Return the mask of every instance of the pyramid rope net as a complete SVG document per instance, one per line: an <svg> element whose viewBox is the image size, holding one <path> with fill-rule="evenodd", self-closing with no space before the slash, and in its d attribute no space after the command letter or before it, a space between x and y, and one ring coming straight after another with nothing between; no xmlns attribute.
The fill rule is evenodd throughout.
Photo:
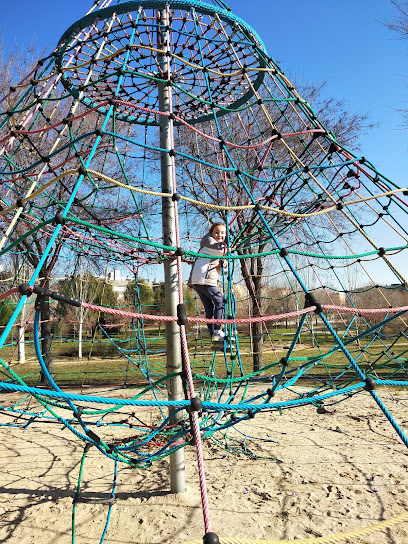
<svg viewBox="0 0 408 544"><path fill-rule="evenodd" d="M407 446L408 441L375 390L376 385L407 386L407 281L401 270L407 254L407 191L383 175L370 160L347 149L315 114L267 52L256 32L221 5L179 1L100 3L65 32L54 52L39 61L32 72L1 100L0 125L1 257L3 265L1 312L9 318L1 330L1 390L13 393L2 410L10 418L2 425L25 425L36 419L57 419L87 445L93 445L112 460L143 468L191 443L196 445L200 464L201 439L208 438L219 447L257 457L263 454L248 447L248 436L239 432L239 423L264 411L276 411L312 403L319 409L367 390ZM230 340L216 351L206 336L206 323L194 293L185 286L191 264L198 255L199 242L213 220L223 220L228 227L222 280L225 303L224 325ZM163 266L171 269L178 300L178 313L168 314L165 298L154 303L145 278L162 277ZM72 349L79 324L86 337L86 355L73 366L58 363ZM168 324L176 331L183 371L170 372L166 360L170 339ZM114 298L110 282L111 269L128 276L127 298ZM168 395L173 378L182 381L184 395L176 400ZM88 394L87 387L105 382L111 385L108 394ZM125 439L112 438L111 428L126 428ZM162 219L170 208L174 222L169 230ZM204 503L205 533L212 534ZM66 384L77 387L74 393L61 389ZM163 186L163 171L167 171L168 187ZM27 354L21 365L22 342Z"/></svg>

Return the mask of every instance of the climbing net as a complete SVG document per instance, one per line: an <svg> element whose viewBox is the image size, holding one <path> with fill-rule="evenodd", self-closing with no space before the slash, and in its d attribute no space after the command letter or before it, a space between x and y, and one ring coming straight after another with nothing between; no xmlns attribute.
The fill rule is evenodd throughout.
<svg viewBox="0 0 408 544"><path fill-rule="evenodd" d="M0 116L1 236L2 279L1 390L13 393L3 407L7 426L39 418L59 420L88 446L93 445L113 460L142 468L192 443L199 449L202 436L225 448L257 456L235 432L241 422L259 413L312 403L320 410L364 390L370 393L407 446L408 441L374 389L378 385L406 385L408 284L400 270L407 253L407 191L383 176L369 160L348 150L300 96L250 27L219 4L150 1L97 2L89 13L66 30L53 54L39 60L33 71L3 97ZM228 225L222 280L225 303L224 325L230 339L215 351L206 335L207 322L192 291L185 286L190 265L198 255L199 241L213 220L222 220ZM152 287L148 280L162 277L163 269L172 276L178 312L169 313L162 280ZM86 387L103 383L117 386L117 395L87 394ZM182 367L173 371L165 361L169 350L178 349ZM174 380L181 380L183 394L177 399L168 395ZM123 298L114 296L119 273L125 277ZM78 387L72 394L60 389L66 384ZM211 534L208 514L205 510L206 534ZM84 352L74 361L73 354L79 347ZM120 426L125 437L110 432Z"/></svg>

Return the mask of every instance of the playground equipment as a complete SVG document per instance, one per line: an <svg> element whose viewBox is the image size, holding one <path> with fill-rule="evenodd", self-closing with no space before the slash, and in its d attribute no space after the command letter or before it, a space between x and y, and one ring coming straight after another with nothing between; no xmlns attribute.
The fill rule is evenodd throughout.
<svg viewBox="0 0 408 544"><path fill-rule="evenodd" d="M38 417L57 418L79 438L113 460L142 468L170 454L172 492L185 491L183 446L195 443L199 468L206 544L219 541L210 524L201 440L209 436L219 447L229 447L228 431L262 410L277 410L313 403L318 408L367 390L407 446L407 439L375 390L376 384L406 386L408 283L400 269L407 252L406 191L380 173L369 160L348 150L320 120L269 55L257 33L219 3L172 1L109 2L100 0L87 15L69 27L52 54L40 60L31 73L4 97L0 114L1 242L4 276L3 311L11 313L0 338L3 391L15 392L17 400L5 408L10 412L29 413L27 399L34 397L45 409ZM231 339L215 352L205 337L206 322L185 286L189 263L196 258L203 225L218 217L228 225L223 282L226 305L224 325ZM110 357L118 356L118 379L127 387L125 396L63 392L57 359L72 339L72 320L78 328L78 342L87 326L90 353L79 367L81 387L99 382L91 360L100 345L108 346ZM95 284L95 277L116 268L133 279L124 299L111 298L107 276ZM139 278L163 275L164 297L159 313L150 296L155 291ZM119 423L138 433L119 442L111 438L110 427ZM36 375L26 353L32 342L40 367ZM157 411L150 426L138 411L148 406ZM135 394L128 386L143 379L144 387ZM253 385L265 385L262 393L252 393ZM290 400L280 400L281 391L290 392ZM297 358L300 345L311 349ZM310 386L308 392L296 388L300 384Z"/></svg>

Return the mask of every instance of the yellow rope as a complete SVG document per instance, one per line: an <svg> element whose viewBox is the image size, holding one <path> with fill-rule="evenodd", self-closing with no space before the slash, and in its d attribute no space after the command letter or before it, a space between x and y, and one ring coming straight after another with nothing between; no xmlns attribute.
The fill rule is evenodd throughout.
<svg viewBox="0 0 408 544"><path fill-rule="evenodd" d="M172 194L146 190L122 183L94 170L87 169L88 172L102 179L103 180L132 191L162 197L172 197ZM295 218L303 218L326 214L337 209L335 204L325 209L316 212L301 214L303 213L294 213L269 206L261 205L260 204L259 209L271 211L277 214L283 215ZM200 205L204 207L221 210L236 210L236 211L255 208L255 205L230 206L226 206L211 204L196 200L180 195L179 194L180 199L193 204ZM399 192L405 191L408 189L402 188L385 192L372 196L347 202L342 202L343 206L347 206L353 204L362 203L373 199L392 195Z"/></svg>
<svg viewBox="0 0 408 544"><path fill-rule="evenodd" d="M91 174L105 181L134 192L155 196L172 198L172 194L142 189L131 185L125 184L110 177L100 172L91 169L87 169L87 173ZM269 206L260 205L259 209L270 211L280 215L296 218L303 218L316 216L326 214L337 209L335 205L319 211L310 213L294 213ZM236 211L250 209L254 209L256 205L227 206L212 204L193 199L179 195L180 200L183 200L192 204L216 210L234 210ZM21 199L22 203L28 202L43 192L54 183L64 177L79 171L77 167L66 171L48 182L41 188L26 198ZM362 203L373 199L391 195L408 190L405 188L389 191L365 198L355 200L342 203L344 207L353 204ZM0 216L5 215L19 206L14 205L0 212Z"/></svg>
<svg viewBox="0 0 408 544"><path fill-rule="evenodd" d="M218 76L225 77L232 77L243 74L241 69L231 72L221 72L206 66L206 71ZM167 51L160 49L140 44L129 44L131 49L139 49L151 52L155 52L159 55L163 55ZM171 57L178 60L188 66L196 70L204 71L204 66L199 65L188 61L184 58L180 56L170 52ZM112 60L119 56L128 49L124 47L116 50L114 53L99 57L98 60L104 62L108 60ZM63 67L61 72L74 71L87 66L94 64L94 60L89 60L71 67ZM249 67L245 69L248 72L270 72L272 68ZM56 75L56 71L42 78L36 79L36 84L47 82ZM22 89L32 85L31 81L13 86L16 89ZM142 72L138 72L138 70L131 70L132 72L147 75Z"/></svg>
<svg viewBox="0 0 408 544"><path fill-rule="evenodd" d="M59 180L67 176L78 172L78 168L74 168L64 172L51 180L38 190L31 194L30 196L20 199L23 205L33 199ZM20 206L16 204L0 212L0 217L20 207Z"/></svg>
<svg viewBox="0 0 408 544"><path fill-rule="evenodd" d="M329 536L302 539L288 540L274 540L252 539L231 538L227 537L220 537L220 544L334 544L339 543L362 536L369 534L373 532L385 529L403 522L408 521L408 512L405 513L384 521L371 525L371 526L344 533L340 533ZM183 544L202 544L202 539L196 540Z"/></svg>

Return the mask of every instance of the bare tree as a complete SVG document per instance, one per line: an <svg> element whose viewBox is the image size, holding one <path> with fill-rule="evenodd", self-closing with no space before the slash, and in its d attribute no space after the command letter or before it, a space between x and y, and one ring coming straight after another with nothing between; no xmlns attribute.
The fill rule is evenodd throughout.
<svg viewBox="0 0 408 544"><path fill-rule="evenodd" d="M239 266L251 303L251 316L263 316L264 276L268 266L268 259L263 255L268 247L276 248L275 231L281 244L289 243L294 229L302 240L311 236L294 217L283 216L275 211L263 208L260 214L256 204L268 205L275 209L297 212L325 205L325 194L310 190L308 183L309 166L315 169L340 148L340 144L355 144L362 133L370 128L365 114L349 114L342 101L325 97L324 84L316 86L303 84L303 97L317 105L314 113L306 101L300 102L301 108L291 101L281 102L272 99L269 90L260 90L262 99L255 105L239 113L231 113L220 118L216 124L209 122L200 125L201 138L182 127L179 135L180 149L197 160L182 160L182 167L187 171L189 182L184 182L183 186L190 196L200 202L195 208L197 215L208 221L221 217L230 227L230 240L240 256ZM263 324L257 321L253 326L253 369L258 372L263 366ZM249 206L234 214L222 208L215 211L203 203L207 202L219 205ZM324 236L329 236L332 227L328 221L318 218L312 221ZM328 132L336 133L338 146L324 139ZM230 168L227 172L219 173L212 167L212 163Z"/></svg>
<svg viewBox="0 0 408 544"><path fill-rule="evenodd" d="M118 147L126 157L126 145L100 131L107 114L91 110L83 105L76 95L70 95L62 84L52 56L31 64L31 58L22 60L0 55L0 69L6 74L3 105L4 111L0 117L0 137L1 143L0 168L5 174L0 189L2 212L0 219L0 250L16 249L35 272L41 287L49 291L54 271L66 272L65 260L85 252L93 263L93 270L115 258L112 243L113 231L128 234L136 233L146 204L141 205L128 198L122 187L106 180L111 179L123 184L129 184ZM48 370L52 373L51 347L53 331L50 298L45 294L36 304L41 316L41 351ZM128 133L136 128L113 118L105 127L106 131ZM96 241L91 232L94 226L104 229L105 234ZM30 65L29 76L22 77L21 72ZM127 158L127 169L132 167L132 158L130 154ZM62 218L62 211L66 211L67 217ZM84 169L87 162L91 171ZM84 225L78 227L78 220ZM90 234L84 237L84 231Z"/></svg>

